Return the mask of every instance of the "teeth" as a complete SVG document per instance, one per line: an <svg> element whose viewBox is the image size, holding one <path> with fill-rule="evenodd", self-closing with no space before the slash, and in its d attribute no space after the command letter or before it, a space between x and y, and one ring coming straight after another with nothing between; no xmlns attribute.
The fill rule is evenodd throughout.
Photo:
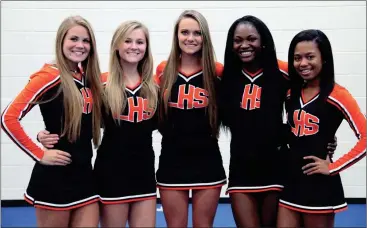
<svg viewBox="0 0 367 228"><path fill-rule="evenodd" d="M303 74L307 74L311 72L310 70L302 70L301 73Z"/></svg>
<svg viewBox="0 0 367 228"><path fill-rule="evenodd" d="M82 52L77 51L75 52L74 50L74 54L78 55L82 55L84 53Z"/></svg>
<svg viewBox="0 0 367 228"><path fill-rule="evenodd" d="M243 51L245 52L240 52L240 55L243 56L249 56L253 53L250 51Z"/></svg>

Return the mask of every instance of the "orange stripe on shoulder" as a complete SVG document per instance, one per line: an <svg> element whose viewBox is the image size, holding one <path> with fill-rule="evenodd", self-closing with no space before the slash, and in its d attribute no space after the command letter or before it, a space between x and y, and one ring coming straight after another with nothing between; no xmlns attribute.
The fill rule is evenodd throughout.
<svg viewBox="0 0 367 228"><path fill-rule="evenodd" d="M217 62L215 63L216 71L216 75L218 78L222 78L223 71L224 67L222 63Z"/></svg>
<svg viewBox="0 0 367 228"><path fill-rule="evenodd" d="M102 84L105 84L107 81L109 73L107 72L105 72L101 74L101 80Z"/></svg>
<svg viewBox="0 0 367 228"><path fill-rule="evenodd" d="M165 66L166 68L167 61L163 61L157 66L156 71L156 72L153 79L154 79L154 82L158 85L160 85L161 80L160 79L161 75L162 76Z"/></svg>
<svg viewBox="0 0 367 228"><path fill-rule="evenodd" d="M284 61L278 59L278 65L279 69L283 74L284 77L288 80L289 80L288 69L288 63Z"/></svg>

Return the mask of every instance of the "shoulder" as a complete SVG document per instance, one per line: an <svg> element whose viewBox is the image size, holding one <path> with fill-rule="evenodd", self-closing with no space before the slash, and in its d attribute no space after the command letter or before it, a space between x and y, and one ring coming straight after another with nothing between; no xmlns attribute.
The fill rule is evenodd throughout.
<svg viewBox="0 0 367 228"><path fill-rule="evenodd" d="M55 65L49 64L44 64L42 68L36 72L31 75L29 79L33 82L44 83L46 84L54 81L58 81L60 77L60 73L58 69Z"/></svg>
<svg viewBox="0 0 367 228"><path fill-rule="evenodd" d="M160 77L163 72L165 67L166 67L167 63L167 61L163 61L157 66L156 71L156 75Z"/></svg>
<svg viewBox="0 0 367 228"><path fill-rule="evenodd" d="M284 78L285 77L287 79L289 79L288 68L288 63L284 61L278 59L278 65L279 69L281 72Z"/></svg>
<svg viewBox="0 0 367 228"><path fill-rule="evenodd" d="M339 102L344 102L352 98L354 98L353 97L349 91L344 87L337 83L336 82L332 91L329 96L329 98L333 98L339 100L341 101Z"/></svg>
<svg viewBox="0 0 367 228"><path fill-rule="evenodd" d="M155 83L159 86L161 81L161 77L165 68L167 64L167 61L163 61L157 66L156 71L154 77L154 79L153 77Z"/></svg>
<svg viewBox="0 0 367 228"><path fill-rule="evenodd" d="M107 82L108 77L109 73L107 72L105 72L101 74L101 79L102 85L105 85Z"/></svg>
<svg viewBox="0 0 367 228"><path fill-rule="evenodd" d="M218 79L221 79L222 77L224 67L222 63L218 62L216 62L215 65L216 75Z"/></svg>

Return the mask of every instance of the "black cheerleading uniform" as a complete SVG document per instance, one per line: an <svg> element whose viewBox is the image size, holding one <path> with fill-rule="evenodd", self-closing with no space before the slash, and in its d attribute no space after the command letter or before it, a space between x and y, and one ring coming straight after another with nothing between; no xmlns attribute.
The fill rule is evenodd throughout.
<svg viewBox="0 0 367 228"><path fill-rule="evenodd" d="M222 95L220 101L221 118L225 127L229 128L231 134L230 151L229 180L228 187L225 194L239 192L247 193L273 191L281 191L283 187L282 180L282 156L279 150L282 140L283 123L282 112L286 93L289 87L289 80L288 76L287 63L278 60L279 72L275 75L268 75L261 69L255 73L251 73L243 69L232 75L225 75L222 81Z"/></svg>
<svg viewBox="0 0 367 228"><path fill-rule="evenodd" d="M2 115L1 124L4 131L20 149L27 153L36 162L33 169L29 183L24 196L26 201L36 207L53 210L68 210L80 207L95 202L99 200L94 187L91 161L93 154L91 141L92 137L92 119L93 103L92 94L88 86L85 74L74 74L74 81L84 100L80 135L76 141L72 143L67 140L66 136L62 136L53 148L70 153L72 162L65 166L60 166L44 165L39 163L45 152L33 142L25 133L20 123L21 119L36 105L34 102L38 102L47 101L54 97L51 101L39 104L40 109L45 125L45 129L51 133L61 135L64 119L64 109L62 91L56 98L55 96L60 86L60 74L58 69L49 64L45 64L41 70L31 76L29 82L17 97L7 106Z"/></svg>
<svg viewBox="0 0 367 228"><path fill-rule="evenodd" d="M159 124L159 130L162 135L161 152L159 159L159 166L156 174L158 188L179 190L202 189L220 187L226 184L226 177L219 148L217 137L212 135L207 108L208 104L207 92L204 88L202 71L190 75L186 75L179 71L177 78L173 85L169 102L169 107L168 116L162 124ZM156 73L156 80L158 85L166 64L166 63L165 61L158 65ZM217 62L216 67L217 76L220 78L223 66Z"/></svg>
<svg viewBox="0 0 367 228"><path fill-rule="evenodd" d="M112 115L110 110L107 114L104 109L102 110L104 126L104 135L100 146L97 151L97 155L94 168L94 174L98 193L103 204L112 204L125 203L156 198L155 160L155 156L152 144L152 132L156 127L156 121L155 110L148 109L148 100L140 96L141 83L134 88L126 87L127 102L124 112L117 117ZM104 72L102 79L106 84L108 74ZM120 120L120 126L117 122L118 117Z"/></svg>
<svg viewBox="0 0 367 228"><path fill-rule="evenodd" d="M286 104L288 123L290 127L289 145L290 149L287 159L286 179L283 191L280 200L279 205L295 211L310 213L334 213L342 211L346 209L347 205L345 201L343 188L339 172L347 168L361 159L366 156L366 117L362 113L352 95L342 86L335 84L334 88L325 101L321 101L318 94L307 102L303 98L303 93L300 94L299 99L292 100L289 95L292 91L288 93ZM343 119L345 119L354 132L358 140L357 144L346 154L329 164L329 169L330 175L318 174L307 175L303 173L302 167L307 164L314 161L302 159L306 156L315 156L325 160L328 155L327 145L333 138Z"/></svg>

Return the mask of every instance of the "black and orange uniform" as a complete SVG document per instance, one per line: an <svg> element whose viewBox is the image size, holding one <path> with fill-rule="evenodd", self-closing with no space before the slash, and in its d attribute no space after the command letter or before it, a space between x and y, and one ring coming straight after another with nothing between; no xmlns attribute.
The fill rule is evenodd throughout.
<svg viewBox="0 0 367 228"><path fill-rule="evenodd" d="M159 122L159 130L162 135L161 152L159 159L159 166L156 175L158 188L165 189L185 190L196 189L202 189L220 187L226 184L226 177L216 136L212 134L212 130L210 126L208 110L208 92L204 89L203 78L203 72L201 71L188 75L179 70L177 78L173 85L169 99L168 115L163 122ZM156 72L156 81L159 84L166 62L164 61L158 65ZM220 77L223 67L221 64L217 63L216 68L217 77Z"/></svg>
<svg viewBox="0 0 367 228"><path fill-rule="evenodd" d="M50 64L45 64L42 69L32 75L27 85L15 99L7 106L2 115L1 124L4 131L18 147L30 156L36 162L33 169L29 183L25 193L25 200L36 207L54 210L68 210L86 205L95 202L99 200L93 182L92 161L93 151L91 139L92 139L92 123L93 101L91 90L88 87L86 75L82 74L74 74L74 78L75 84L80 92L80 96L84 97L83 112L81 122L81 131L79 136L75 142L70 142L66 136L61 136L53 149L57 149L69 153L71 157L72 162L65 166L54 166L41 164L40 161L44 155L44 151L30 139L21 126L20 121L38 102L45 126L45 129L51 133L61 135L64 124L64 115L63 92L56 96L57 92L61 85L59 70Z"/></svg>
<svg viewBox="0 0 367 228"><path fill-rule="evenodd" d="M231 134L230 151L229 182L226 193L242 192L247 193L273 191L281 191L283 187L281 179L282 174L280 167L282 162L281 153L278 149L282 142L283 116L283 109L286 93L289 87L288 68L286 62L278 61L279 70L274 76L264 72L262 68L255 73L251 73L245 69L241 69L232 75L226 75L222 82L222 95L220 101L221 117L224 125L229 129Z"/></svg>
<svg viewBox="0 0 367 228"><path fill-rule="evenodd" d="M287 176L284 188L279 204L284 207L301 212L310 213L334 213L345 210L347 207L344 197L344 192L339 172L349 167L361 159L366 156L366 119L352 95L342 86L335 84L334 88L326 100L322 101L318 94L309 100L305 100L301 91L299 98L292 100L289 94L286 104L288 123L290 127L289 145L290 149L287 164ZM302 159L306 156L315 156L325 160L328 155L327 145L333 138L341 123L344 119L346 120L358 139L357 143L349 152L333 162L329 163L329 169L330 175L318 174L307 175L303 173L302 167L307 164L314 161Z"/></svg>
<svg viewBox="0 0 367 228"><path fill-rule="evenodd" d="M114 204L131 202L156 198L155 160L155 156L152 144L152 132L156 127L156 123L155 110L149 109L148 104L148 100L140 95L141 89L141 81L133 88L126 87L125 93L127 98L125 110L117 116L112 114L109 109L107 113L104 107L102 111L104 127L104 135L100 146L97 151L97 155L94 168L94 174L98 193L103 204ZM103 73L102 78L105 85L107 81L108 73ZM116 121L120 119L120 124Z"/></svg>

